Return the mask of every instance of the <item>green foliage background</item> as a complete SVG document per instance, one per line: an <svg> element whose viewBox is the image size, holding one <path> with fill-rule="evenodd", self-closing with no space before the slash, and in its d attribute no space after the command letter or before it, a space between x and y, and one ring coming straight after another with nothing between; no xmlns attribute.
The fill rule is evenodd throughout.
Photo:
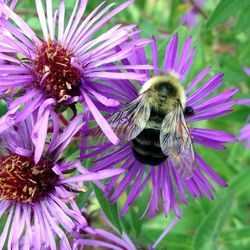
<svg viewBox="0 0 250 250"><path fill-rule="evenodd" d="M209 65L213 66L212 73L219 72L224 72L224 83L219 91L235 87L240 89L236 98L250 98L250 78L242 70L242 66L250 66L250 0L206 0L204 10L206 18L199 14L199 20L196 26L191 30L179 25L179 19L191 6L192 1L170 0L136 0L132 6L115 17L106 27L112 27L114 23L138 23L142 37L149 37L153 35L157 38L160 51L160 58L164 57L164 50L170 34L178 31L182 41L191 34L197 51L193 64L187 79L186 83L205 67ZM219 188L215 185L216 191L212 202L205 197L201 200L189 198L189 206L181 206L183 217L161 243L157 249L180 250L227 250L250 249L250 149L246 149L241 143L228 144L228 150L224 152L215 151L197 146L196 150L203 156L207 163L229 183L229 187L225 189ZM139 220L149 196L146 189L140 199L124 218L119 219L116 205L111 207L104 201L100 190L95 189L98 199L92 198L91 205L87 207L90 213L100 208L98 201L102 204L102 207L117 228L125 230L139 247L148 245L156 240L173 218L173 214L166 219L162 213L150 220L146 218ZM210 120L197 124L197 126L224 130L238 136L240 130L245 123L250 111L250 107L243 107L237 106L232 114L215 120ZM20 0L16 10L29 24L37 33L41 32L35 9L35 0ZM74 4L74 0L65 1L68 15L70 14ZM87 8L87 12L93 9L100 1L90 0ZM91 192L87 192L80 197L79 202L84 203ZM94 224L104 226L95 216ZM112 1L118 3L124 2L119 0ZM53 1L56 7L59 1ZM1 113L5 112L2 104ZM69 152L74 154L74 148Z"/></svg>

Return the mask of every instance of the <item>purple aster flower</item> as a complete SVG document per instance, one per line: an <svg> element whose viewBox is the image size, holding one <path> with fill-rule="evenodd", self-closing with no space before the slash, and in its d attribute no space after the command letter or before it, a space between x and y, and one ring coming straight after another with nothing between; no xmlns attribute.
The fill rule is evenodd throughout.
<svg viewBox="0 0 250 250"><path fill-rule="evenodd" d="M189 28L193 28L197 23L197 17L200 12L204 6L204 0L192 0L193 4L188 11L184 14L180 20L180 24L186 25Z"/></svg>
<svg viewBox="0 0 250 250"><path fill-rule="evenodd" d="M246 147L250 147L250 115L247 120L247 125L246 125L240 130L240 134L239 139L241 141L246 141ZM250 99L242 99L238 101L238 104L248 106L250 106ZM246 67L243 67L244 72L248 75L250 76L250 68Z"/></svg>
<svg viewBox="0 0 250 250"><path fill-rule="evenodd" d="M112 233L102 229L93 229L91 233L86 235L85 234L85 238L75 240L73 244L73 250L82 250L86 248L87 247L91 247L91 249L103 249L124 250L135 250L137 249L126 233L122 233L121 237L118 236Z"/></svg>
<svg viewBox="0 0 250 250"><path fill-rule="evenodd" d="M156 139L156 144L152 145L142 153L138 152L136 144L140 138L137 136L138 140L132 139L118 146L107 143L99 145L94 145L89 148L93 151L86 156L93 156L103 153L103 155L95 160L95 165L90 169L93 171L99 171L105 169L120 167L126 171L125 175L118 175L110 180L107 186L107 193L111 202L115 202L129 188L126 201L121 212L121 216L125 214L130 206L137 200L144 188L149 183L151 190L151 196L146 211L151 218L159 211L158 205L161 198L166 217L172 208L177 217L180 217L180 213L177 200L183 201L181 202L187 205L187 200L186 193L201 199L204 194L210 199L214 199L212 193L214 189L210 179L220 186L226 187L227 185L208 165L196 151L194 156L195 160L194 168L192 174L189 178L184 178L177 168L176 159L173 154L167 156L163 154L161 147L153 145L159 145L159 129L155 129L158 134L153 134L149 136L148 141L152 138ZM199 121L211 119L230 113L232 108L236 101L231 100L237 89L231 89L218 94L214 93L223 82L223 74L216 74L204 81L212 67L207 67L196 76L187 86L185 90L186 100L183 110L186 122L190 128L188 129L191 136L194 147L198 144L212 149L219 150L225 149L224 144L235 141L234 137L230 134L223 131L200 128L196 128L193 123ZM155 40L152 46L152 56L155 76L171 74L178 78L179 82L185 84L185 78L189 71L195 54L195 49L191 48L192 38L186 39L181 50L178 43L178 35L176 34L171 39L166 48L164 64L161 72L158 68L158 54ZM140 104L134 100L141 98L142 94L138 97L138 91L136 87L128 81L122 82L117 80L116 84L120 87L117 91L117 96L121 96L121 101L127 108L134 103ZM145 64L147 60L143 49L141 49L134 55L134 62ZM148 119L144 125L143 121L140 126L134 126L130 124L132 130L136 129L145 128ZM137 82L138 86L144 89L150 84L148 80L143 88L144 82ZM155 151L161 158L158 164L154 155ZM186 155L184 149L183 154L188 160L188 156L192 157L191 151ZM122 116L124 124L131 119ZM142 164L143 161L148 162L152 160L156 161L151 164ZM150 78L150 71L147 76ZM116 129L115 124L111 125ZM113 117L121 113L116 113ZM191 168L188 164L186 168ZM154 77L149 80L153 81Z"/></svg>
<svg viewBox="0 0 250 250"><path fill-rule="evenodd" d="M8 5L11 9L15 9L14 8L17 3L17 0L12 1L6 0L0 0L0 3L4 3ZM4 27L0 27L0 32L4 34L6 33L6 29L5 31ZM2 8L0 8L0 17L5 18L7 17L2 13ZM0 59L0 65L3 64L7 63L6 62L5 60Z"/></svg>
<svg viewBox="0 0 250 250"><path fill-rule="evenodd" d="M241 141L246 141L246 147L250 147L250 117L248 117L247 124L248 125L246 125L240 130L240 134L239 139ZM250 100L248 100L248 103L250 103Z"/></svg>
<svg viewBox="0 0 250 250"><path fill-rule="evenodd" d="M23 120L31 113L37 111L42 115L35 126L38 132L40 127L46 127L52 116L53 109L57 111L57 123L61 115L61 110L70 107L76 112L74 104L79 102L84 104L84 109L89 111L113 143L117 143L118 139L100 113L96 105L115 106L120 104L107 95L102 95L100 91L104 88L102 81L109 79L125 79L144 80L144 75L128 71L132 68L146 68L150 66L136 65L115 65L114 63L130 56L138 48L147 44L149 40L138 40L132 43L130 38L139 32L134 29L136 25L123 26L119 24L114 25L111 29L98 36L96 34L111 18L131 4L133 0L129 0L114 9L114 2L105 7L103 2L90 13L87 17L83 18L84 13L88 0L76 1L73 11L67 24L65 24L65 8L64 1L60 1L59 9L53 13L51 0L46 0L46 12L41 0L36 0L37 11L44 39L40 39L28 25L5 4L1 4L2 13L9 17L10 22L0 17L0 26L4 27L10 34L0 34L0 59L6 60L11 65L0 65L0 95L11 90L18 97L8 106L8 111L0 120L0 132ZM46 134L38 133L36 140L33 133L33 141L36 141L35 145L44 144ZM40 156L37 152L34 162L38 162ZM18 58L5 53L18 54Z"/></svg>
<svg viewBox="0 0 250 250"><path fill-rule="evenodd" d="M14 8L17 3L17 0L11 0L13 1L5 0L0 0L0 3L4 3L8 5L11 9L15 9ZM2 12L2 7L0 10L0 17L5 17L3 13Z"/></svg>
<svg viewBox="0 0 250 250"><path fill-rule="evenodd" d="M142 245L137 248L136 246L125 232L120 233L112 224L102 212L101 214L104 220L108 225L110 229L109 231L101 229L91 227L91 230L89 234L86 230L86 234L80 239L74 240L73 245L73 250L79 250L86 249L83 247L91 247L91 249L101 249L126 250L146 249L150 250L155 249L162 240L173 227L174 227L178 220L177 218L173 219L171 223L167 227L155 242L155 243L148 246Z"/></svg>
<svg viewBox="0 0 250 250"><path fill-rule="evenodd" d="M250 68L246 67L243 67L244 72L248 75L250 76Z"/></svg>
<svg viewBox="0 0 250 250"><path fill-rule="evenodd" d="M81 116L75 117L72 122L62 133L58 133L59 127L54 127L54 132L51 136L51 143L46 146L39 161L35 164L34 157L34 148L31 139L31 134L37 119L35 116L29 116L25 121L21 122L17 125L10 127L0 135L0 146L1 150L0 161L0 220L4 221L4 215L8 216L3 229L0 235L0 249L56 249L56 238L60 239L61 249L71 249L67 236L79 237L79 231L87 226L86 219L82 215L75 202L76 194L86 189L82 182L89 181L94 181L101 189L105 189L103 185L97 180L112 176L119 172L109 171L101 171L97 174L90 172L81 166L80 162L63 162L61 153L69 143L70 139L82 128ZM56 116L53 111L52 116Z"/></svg>

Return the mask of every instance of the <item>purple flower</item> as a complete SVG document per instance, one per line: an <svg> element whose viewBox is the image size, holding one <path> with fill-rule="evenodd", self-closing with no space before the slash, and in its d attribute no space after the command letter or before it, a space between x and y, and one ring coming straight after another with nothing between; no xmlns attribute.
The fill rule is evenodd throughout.
<svg viewBox="0 0 250 250"><path fill-rule="evenodd" d="M189 28L193 28L197 23L197 17L199 13L198 7L200 9L202 9L204 5L204 0L195 0L193 1L195 5L195 6L190 7L190 9L184 14L180 20L180 24L186 25Z"/></svg>
<svg viewBox="0 0 250 250"><path fill-rule="evenodd" d="M80 239L74 240L73 245L73 250L79 250L86 249L83 247L91 247L91 249L100 248L104 249L123 250L128 250L145 249L152 250L156 248L161 241L167 234L175 225L179 219L176 218L169 224L160 236L155 243L146 247L144 242L137 248L136 246L129 237L124 231L120 235L120 233L112 224L102 212L101 214L105 221L109 226L111 230L108 231L101 229L90 227L92 231L88 232L89 229L85 230L86 234Z"/></svg>
<svg viewBox="0 0 250 250"><path fill-rule="evenodd" d="M103 81L111 79L128 79L141 80L146 79L144 75L128 71L123 71L133 68L148 68L149 66L126 65L122 66L115 65L114 63L130 56L137 49L147 44L150 40L138 40L134 42L130 42L132 36L140 32L133 29L136 25L123 26L119 24L114 25L111 29L98 36L96 34L111 18L131 4L133 0L129 0L114 9L114 2L105 7L104 2L94 9L87 17L83 18L84 13L88 0L76 1L73 11L67 24L65 24L65 8L64 1L60 1L59 9L53 13L51 0L46 0L46 13L41 0L36 0L36 7L44 38L40 39L28 25L5 4L1 4L2 13L9 17L10 22L0 17L0 27L4 27L10 34L6 35L0 33L0 59L8 61L8 65L0 65L0 95L10 91L15 94L16 98L8 107L8 111L0 120L0 132L23 120L31 113L38 111L41 116L34 128L40 131L47 127L50 120L58 123L64 109L68 107L76 112L74 104L79 102L84 104L84 111L89 110L92 115L113 143L117 143L118 139L111 129L106 121L99 111L97 105L108 106L115 106L120 104L111 98L108 93L102 95ZM45 133L38 133L35 145L44 144L45 138ZM39 160L40 155L36 154L35 162ZM18 58L12 55L18 53ZM55 116L53 110L57 111Z"/></svg>
<svg viewBox="0 0 250 250"><path fill-rule="evenodd" d="M11 9L15 9L14 8L17 3L17 0L12 1L6 0L0 0L0 4L1 3L9 4L8 5ZM0 27L0 33L6 34L7 31L3 28L5 27ZM0 8L0 17L5 18L7 17L2 13L2 8ZM6 62L5 60L0 59L0 65L3 64L7 63Z"/></svg>
<svg viewBox="0 0 250 250"><path fill-rule="evenodd" d="M246 147L250 147L250 125L249 120L250 120L248 117L248 124L243 127L240 131L240 133L239 140L242 141L246 141ZM250 100L248 100L249 101L250 103Z"/></svg>
<svg viewBox="0 0 250 250"><path fill-rule="evenodd" d="M90 247L92 249L102 249L123 250L135 250L137 249L125 232L122 233L121 237L118 236L112 233L102 229L93 229L91 233L91 234L86 235L85 238L75 240L73 244L73 250L82 250L86 248L86 247Z"/></svg>
<svg viewBox="0 0 250 250"><path fill-rule="evenodd" d="M58 133L60 127L55 127L51 139L51 143L46 145L46 150L41 149L43 152L39 161L35 164L34 157L34 148L31 139L31 134L36 122L35 116L29 116L25 121L21 122L17 125L10 127L0 135L0 147L1 151L0 160L0 219L4 221L4 215L8 216L3 229L0 235L0 249L56 249L56 238L60 239L61 249L71 249L69 242L67 238L70 235L76 238L80 236L79 231L87 227L87 221L81 213L77 206L75 199L78 192L85 191L86 187L82 184L86 181L92 181L102 189L104 189L103 184L99 183L98 180L112 176L121 172L107 171L109 170L101 171L97 174L90 172L81 166L80 162L63 162L61 153L67 146L72 138L82 127L80 116L75 117L70 126L61 133Z"/></svg>
<svg viewBox="0 0 250 250"><path fill-rule="evenodd" d="M247 125L246 125L240 130L240 134L239 139L241 141L246 141L246 147L250 147L250 125L249 120L250 122L250 116L249 116L247 121ZM250 99L242 99L238 101L238 104L248 106L250 106ZM243 67L243 69L246 74L250 76L250 68L246 67Z"/></svg>
<svg viewBox="0 0 250 250"><path fill-rule="evenodd" d="M155 166L145 165L138 161L133 149L134 144L133 140L118 146L114 146L109 143L91 146L92 151L84 157L96 156L100 153L104 154L96 159L95 164L91 170L94 171L119 167L125 170L126 174L118 175L110 180L107 186L110 201L115 202L129 188L126 201L121 212L121 216L125 214L130 206L136 201L148 183L151 188L151 196L146 209L145 214L148 210L149 217L153 217L159 210L159 201L162 200L165 215L168 216L171 207L178 218L180 215L177 199L183 202L181 203L187 204L186 192L192 196L200 198L204 195L213 200L212 192L214 188L210 180L225 188L227 185L208 165L196 151L195 156L195 167L191 178L183 178L176 169L175 160L168 156L163 162ZM186 99L186 109L193 112L185 117L186 121L190 126L189 130L195 149L197 144L216 150L221 150L225 149L224 144L235 141L234 137L230 134L223 131L200 128L196 128L193 124L195 122L215 118L230 113L232 107L236 101L231 100L237 89L228 90L218 94L214 93L223 82L223 74L216 74L204 81L212 67L207 67L202 71L190 82L185 90ZM171 39L166 48L164 64L162 71L158 71L158 54L155 40L152 46L152 55L154 70L154 75L171 73L177 77L181 83L184 83L185 78L189 71L195 53L195 49L191 48L192 38L186 39L181 50L178 44L178 35L176 34ZM120 88L117 92L117 96L121 96L121 102L125 104L134 101L138 96L138 91L136 87L128 81L122 82L115 82ZM134 55L134 62L145 64L147 63L146 57L143 49L141 49ZM145 82L138 82L138 85L142 87ZM150 71L147 76L150 78Z"/></svg>
<svg viewBox="0 0 250 250"><path fill-rule="evenodd" d="M17 0L10 0L12 1L6 0L0 0L0 3L4 3L8 5L11 9L15 9L14 8L17 3ZM3 13L2 12L2 8L0 8L0 17L5 17Z"/></svg>
<svg viewBox="0 0 250 250"><path fill-rule="evenodd" d="M250 68L246 67L243 67L244 72L248 75L250 76Z"/></svg>

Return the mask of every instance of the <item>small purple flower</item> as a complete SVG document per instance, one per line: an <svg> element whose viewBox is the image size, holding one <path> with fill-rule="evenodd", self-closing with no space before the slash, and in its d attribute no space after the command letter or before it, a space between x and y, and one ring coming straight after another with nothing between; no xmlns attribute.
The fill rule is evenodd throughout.
<svg viewBox="0 0 250 250"><path fill-rule="evenodd" d="M0 95L10 91L16 95L16 99L8 105L8 111L0 120L0 132L25 119L31 112L39 111L40 118L35 126L37 131L41 131L48 126L49 119L59 123L59 117L65 108L70 107L76 112L74 104L78 102L84 104L84 111L89 110L104 132L114 144L118 142L118 138L113 132L104 118L99 111L97 105L110 106L120 105L116 100L110 98L109 94L102 94L103 81L113 79L128 79L141 80L146 79L144 75L128 71L132 68L148 68L149 66L126 65L120 66L114 64L130 56L137 49L147 44L150 40L138 40L132 43L130 38L139 32L134 29L137 25L130 25L124 26L117 24L107 31L96 37L96 33L114 16L131 4L134 0L129 0L114 9L114 2L105 7L103 2L97 7L85 18L83 17L88 0L76 1L73 11L67 25L65 21L65 2L60 0L59 9L53 13L51 0L46 0L46 12L41 0L36 0L37 11L44 38L40 39L28 25L6 5L1 2L0 7L3 14L9 17L10 22L0 17L0 27L4 27L10 35L0 33L0 59L7 61L8 65L0 65ZM46 134L38 133L35 145L44 144ZM53 110L57 110L55 119L52 114ZM38 153L34 161L40 160ZM12 55L18 54L18 57Z"/></svg>
<svg viewBox="0 0 250 250"><path fill-rule="evenodd" d="M151 250L155 249L162 240L167 234L175 225L179 219L176 218L169 224L160 236L154 243L147 246L146 247L144 242L141 244L144 244L137 247L136 246L125 232L120 233L112 224L102 212L101 214L105 221L109 226L111 230L108 231L101 229L90 227L92 231L88 232L89 228L85 230L86 234L80 239L74 240L73 245L73 250L81 250L86 249L83 247L91 247L91 249L102 249L125 250L133 250L140 249Z"/></svg>
<svg viewBox="0 0 250 250"><path fill-rule="evenodd" d="M244 72L248 75L250 76L250 68L246 67L243 67Z"/></svg>
<svg viewBox="0 0 250 250"><path fill-rule="evenodd" d="M249 120L250 122L250 116L248 119L248 123L247 121L248 124L243 127L240 131L240 133L239 140L242 141L246 141L246 145L244 146L249 147L250 147L250 125ZM250 102L250 100L247 101Z"/></svg>
<svg viewBox="0 0 250 250"><path fill-rule="evenodd" d="M239 139L241 141L246 141L246 147L250 147L250 115L247 120L247 125L246 125L240 130L240 134ZM250 99L242 99L238 101L238 104L246 106L250 106ZM250 68L246 67L243 67L244 72L248 75L250 76Z"/></svg>
<svg viewBox="0 0 250 250"><path fill-rule="evenodd" d="M92 152L87 156L93 156L101 153L105 154L96 159L95 164L91 170L96 171L112 168L119 167L125 170L126 174L118 175L110 180L107 186L110 201L115 202L130 187L121 215L125 214L130 206L136 201L148 183L151 188L151 195L145 214L148 210L149 217L153 217L159 210L158 204L161 199L166 217L172 207L177 217L180 217L177 199L183 202L181 203L187 204L186 192L192 196L200 198L204 195L213 200L212 192L214 188L210 180L225 188L227 185L208 165L196 151L195 156L196 159L194 172L191 178L187 179L183 178L178 172L174 163L169 157L161 163L155 166L145 165L138 161L132 147L134 141L130 141L118 146L114 146L110 143L91 146ZM190 124L189 132L190 132L194 145L199 144L208 148L219 150L225 149L224 144L235 141L234 135L222 131L193 127L194 122L215 118L230 113L232 108L236 101L231 100L237 89L228 90L218 94L213 93L223 83L223 74L217 74L204 81L212 67L208 67L201 72L190 82L185 90L186 99L186 109L192 110L191 115L185 117L187 124ZM178 47L178 36L176 33L172 38L168 44L166 50L163 69L160 73L158 66L158 54L155 40L152 46L153 51L152 55L154 70L154 75L165 74L170 73L176 75L181 83L184 83L185 78L189 71L195 53L195 49L191 48L192 38L186 39L181 50ZM138 89L131 83L128 81L124 82L117 82L117 85L121 87L117 92L117 96L122 96L121 103L130 103L138 97ZM144 49L139 49L134 58L134 62L146 64L147 62ZM138 86L142 87L145 82L138 82ZM150 72L148 71L148 76L150 79Z"/></svg>
<svg viewBox="0 0 250 250"><path fill-rule="evenodd" d="M85 238L75 240L73 244L73 250L82 250L86 248L86 247L90 247L92 249L99 249L126 250L135 250L137 249L125 232L122 233L121 237L118 236L107 231L100 229L92 229L92 230L91 234L87 234Z"/></svg>
<svg viewBox="0 0 250 250"><path fill-rule="evenodd" d="M98 180L112 176L119 172L103 171L95 174L87 170L81 166L80 162L63 162L61 153L67 146L72 138L82 127L80 116L75 117L70 126L59 134L59 127L54 127L54 132L51 137L51 143L46 145L46 150L41 149L43 152L39 161L35 164L34 157L34 148L31 139L31 134L36 122L35 116L29 116L25 121L21 122L17 125L10 127L0 135L0 147L1 151L0 160L0 218L2 221L5 214L8 218L0 235L0 249L57 249L56 244L56 238L60 238L61 249L71 249L68 239L69 234L75 238L79 237L80 229L87 227L87 221L81 213L77 206L75 199L78 192L85 191L86 187L82 183L86 181L92 181L102 189L105 187Z"/></svg>
<svg viewBox="0 0 250 250"><path fill-rule="evenodd" d="M193 0L193 1L196 6L192 6L182 17L180 20L180 24L186 25L189 28L193 28L197 23L197 17L199 13L199 9L198 11L197 8L202 9L204 5L204 0Z"/></svg>

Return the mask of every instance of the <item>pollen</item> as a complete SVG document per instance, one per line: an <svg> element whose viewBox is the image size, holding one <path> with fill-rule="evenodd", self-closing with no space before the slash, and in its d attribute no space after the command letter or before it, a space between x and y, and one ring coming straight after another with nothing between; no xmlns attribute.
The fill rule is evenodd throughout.
<svg viewBox="0 0 250 250"><path fill-rule="evenodd" d="M58 176L54 173L52 169L53 165L51 161L47 159L43 158L40 161L36 166L32 157L26 157L15 154L11 154L7 156L0 156L0 200L7 200L18 201L24 203L33 203L42 199L50 192L55 188L55 185L58 180Z"/></svg>
<svg viewBox="0 0 250 250"><path fill-rule="evenodd" d="M58 103L60 103L66 100L71 97L79 95L80 81L80 71L71 65L71 59L75 58L73 52L66 49L61 45L49 40L48 42L43 42L42 45L37 48L37 54L33 62L33 67L34 73L37 78L37 83L40 88L42 88L48 98L55 98Z"/></svg>

